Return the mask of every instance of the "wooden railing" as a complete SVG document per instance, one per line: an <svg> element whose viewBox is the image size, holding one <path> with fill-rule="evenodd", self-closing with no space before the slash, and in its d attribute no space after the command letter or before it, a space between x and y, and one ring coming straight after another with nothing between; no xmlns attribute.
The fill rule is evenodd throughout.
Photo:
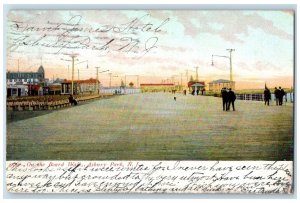
<svg viewBox="0 0 300 203"><path fill-rule="evenodd" d="M9 99L7 101L7 110L17 111L34 110L50 110L62 108L66 107L71 106L70 101L69 103L68 95L63 95L61 96L45 96L33 97ZM74 97L78 103L81 103L99 98L108 97L113 95L111 94L102 94L98 95L78 95L74 96Z"/></svg>

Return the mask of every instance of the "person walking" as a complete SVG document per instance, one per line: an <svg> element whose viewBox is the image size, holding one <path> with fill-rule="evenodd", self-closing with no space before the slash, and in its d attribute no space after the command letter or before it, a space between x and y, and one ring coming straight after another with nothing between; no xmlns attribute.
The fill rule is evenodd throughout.
<svg viewBox="0 0 300 203"><path fill-rule="evenodd" d="M227 93L228 95L228 102L227 111L231 110L230 109L230 105L232 105L233 111L235 111L235 108L234 103L236 99L236 95L235 94L232 90L233 89L229 88L229 92Z"/></svg>
<svg viewBox="0 0 300 203"><path fill-rule="evenodd" d="M283 97L284 97L286 93L285 92L280 86L278 90L279 92L279 105L282 105L283 101Z"/></svg>
<svg viewBox="0 0 300 203"><path fill-rule="evenodd" d="M223 105L223 111L227 110L228 96L228 94L226 88L222 88L221 93Z"/></svg>
<svg viewBox="0 0 300 203"><path fill-rule="evenodd" d="M279 96L280 92L277 88L276 86L274 92L276 103L276 105L279 105Z"/></svg>
<svg viewBox="0 0 300 203"><path fill-rule="evenodd" d="M264 92L264 96L265 106L267 104L269 107L269 101L271 98L271 92L270 91L266 86Z"/></svg>

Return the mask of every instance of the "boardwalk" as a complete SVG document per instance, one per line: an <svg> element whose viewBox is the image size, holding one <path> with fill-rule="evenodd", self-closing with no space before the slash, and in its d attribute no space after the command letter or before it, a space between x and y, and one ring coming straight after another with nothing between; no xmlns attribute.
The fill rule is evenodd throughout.
<svg viewBox="0 0 300 203"><path fill-rule="evenodd" d="M7 160L140 160L285 160L293 160L293 108L292 104L280 106L264 106L263 102L243 101L236 101L236 112L223 112L220 98L200 96L196 97L189 95L185 96L177 94L177 101L172 100L174 95L167 93L146 93L133 95L120 96L104 100L97 100L87 104L55 111L38 116L7 123Z"/></svg>

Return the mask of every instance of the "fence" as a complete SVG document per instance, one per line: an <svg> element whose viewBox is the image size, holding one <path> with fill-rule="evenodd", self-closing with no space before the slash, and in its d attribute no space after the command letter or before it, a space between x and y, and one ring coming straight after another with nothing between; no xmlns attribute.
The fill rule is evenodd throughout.
<svg viewBox="0 0 300 203"><path fill-rule="evenodd" d="M49 110L62 108L66 107L71 106L67 95L64 95L60 96L49 96L51 97L42 96L32 97L19 99L19 98L15 99L11 99L7 100L7 110L17 111L34 110ZM112 94L102 94L100 95L76 95L75 98L76 99L78 103L80 103L104 97L112 96Z"/></svg>
<svg viewBox="0 0 300 203"><path fill-rule="evenodd" d="M139 88L131 88L127 87L125 88L117 87L113 87L109 88L105 87L107 88L102 88L100 89L100 93L104 93L108 94L106 93L117 94L136 94L141 92L141 89Z"/></svg>
<svg viewBox="0 0 300 203"><path fill-rule="evenodd" d="M239 100L245 100L260 101L264 101L264 94L236 94L236 98ZM286 93L286 94L283 99L283 101L288 102L289 102L293 103L294 101L294 93L292 92L290 93ZM271 94L271 100L275 101L275 95L273 94Z"/></svg>

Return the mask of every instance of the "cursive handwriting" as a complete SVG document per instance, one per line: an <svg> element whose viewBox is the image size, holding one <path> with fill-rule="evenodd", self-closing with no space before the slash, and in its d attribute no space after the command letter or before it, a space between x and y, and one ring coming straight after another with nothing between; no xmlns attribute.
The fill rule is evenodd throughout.
<svg viewBox="0 0 300 203"><path fill-rule="evenodd" d="M49 21L32 24L30 22L16 21L12 20L9 24L9 30L8 51L13 52L28 51L28 48L33 47L42 48L47 53L58 54L75 50L88 50L97 51L99 55L104 55L116 53L133 54L136 58L140 58L158 48L159 35L163 33L163 28L171 19L167 18L158 23L151 22L151 15L147 14L140 17L136 17L128 22L121 24L110 24L100 25L96 27L92 27L82 23L83 19L83 16L79 15L72 16L64 22L52 22L51 19Z"/></svg>
<svg viewBox="0 0 300 203"><path fill-rule="evenodd" d="M6 183L7 191L12 192L41 193L87 193L87 192L100 193L202 193L292 193L293 189L292 184L292 162L274 162L266 161L234 162L204 161L200 162L188 161L166 161L166 162L154 161L47 161L42 162L36 161L8 161L6 169Z"/></svg>

